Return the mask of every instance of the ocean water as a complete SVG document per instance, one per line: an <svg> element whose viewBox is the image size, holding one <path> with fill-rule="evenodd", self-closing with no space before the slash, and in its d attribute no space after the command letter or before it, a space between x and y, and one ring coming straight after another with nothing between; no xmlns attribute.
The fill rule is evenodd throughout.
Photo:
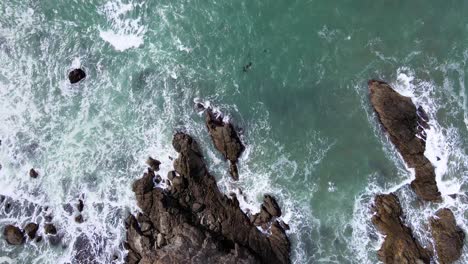
<svg viewBox="0 0 468 264"><path fill-rule="evenodd" d="M81 233L92 237L99 263L109 263L115 254L123 264L122 242L125 236L123 221L127 213L138 211L130 184L145 171L145 159L150 155L162 161L162 177L171 167L171 157L177 156L171 145L172 134L179 129L188 132L201 142L211 170L219 180L219 186L226 192L243 190L242 209L258 210L264 192L277 196L284 212L283 219L291 225L292 263L377 263L376 251L383 240L370 223L370 206L375 193L396 191L406 212L405 220L425 246L431 242L426 220L441 206L453 209L460 226L468 232L468 141L468 5L468 1L306 0L284 1L116 0L46 1L30 0L7 0L0 3L0 194L48 206L62 239L58 247L43 241L13 248L0 239L0 263L73 263L73 243ZM368 100L367 79L383 79L425 109L431 118L426 154L436 167L438 184L444 199L443 204L421 205L407 185L413 177L377 122ZM224 113L240 128L247 148L240 162L240 182L232 182L226 170L227 165L213 148L203 123L203 117L194 110L194 102L209 103ZM44 220L42 214L7 215L1 207L0 225ZM74 203L84 195L84 224L78 224L63 209L63 204ZM78 65L86 70L87 78L78 84L69 85L67 72ZM466 242L460 263L468 263L468 242ZM32 180L27 172L34 167L41 175Z"/></svg>

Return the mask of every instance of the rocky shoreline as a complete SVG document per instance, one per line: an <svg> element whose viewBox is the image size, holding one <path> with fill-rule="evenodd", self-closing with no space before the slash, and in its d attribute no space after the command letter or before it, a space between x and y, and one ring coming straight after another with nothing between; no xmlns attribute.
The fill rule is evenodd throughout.
<svg viewBox="0 0 468 264"><path fill-rule="evenodd" d="M286 225L276 219L281 215L281 210L273 197L266 195L260 213L249 217L240 209L238 200L234 194L227 196L221 193L218 188L214 177L209 173L197 142L187 134L176 133L173 140L173 147L180 154L174 162L174 171L170 172L171 176L168 181L169 188L163 189L158 187L154 188L154 172L150 170L140 179L134 183L133 189L142 212L135 216L131 215L126 221L127 233L127 246L129 253L125 263L290 263L290 244L285 231Z"/></svg>
<svg viewBox="0 0 468 264"><path fill-rule="evenodd" d="M415 169L415 179L411 183L411 187L422 201L429 202L441 202L442 198L437 186L434 167L424 155L426 144L426 129L430 129L428 122L428 117L421 106L417 107L413 104L411 98L403 96L398 93L385 82L370 79L369 83L370 101L383 127L386 131L391 141L395 146L408 166ZM374 200L372 221L375 226L385 237L384 242L378 252L378 257L382 262L391 264L404 263L429 263L434 259L433 251L422 247L413 236L411 229L402 223L401 218L404 214L400 205L398 198L394 193L377 195ZM465 234L457 225L452 211L446 207L437 212L429 221L435 245L436 258L443 264L452 263L461 257Z"/></svg>

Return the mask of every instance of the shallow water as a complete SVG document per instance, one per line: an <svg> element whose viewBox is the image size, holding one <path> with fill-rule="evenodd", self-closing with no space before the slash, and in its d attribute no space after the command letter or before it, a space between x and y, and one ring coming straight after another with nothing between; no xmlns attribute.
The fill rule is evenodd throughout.
<svg viewBox="0 0 468 264"><path fill-rule="evenodd" d="M175 130L185 130L199 140L221 187L227 191L241 187L247 195L243 208L258 208L263 192L269 192L278 197L285 213L283 218L290 224L294 263L377 263L376 252L381 239L369 222L369 205L375 193L397 190L407 216L406 220L424 244L431 242L424 224L438 207L450 206L464 230L468 230L467 200L468 180L468 107L465 77L468 73L468 3L463 1L327 1L321 0L275 1L129 1L8 1L0 2L0 140L0 194L48 205L62 238L62 246L29 243L18 249L0 240L0 263L59 263L70 261L73 242L81 232L95 235L95 249L104 264L116 253L122 262L123 220L127 212L137 210L130 184L144 172L146 156L151 155L163 161L161 175L165 176L175 155L170 143ZM426 154L437 168L438 183L444 197L443 205L424 207L415 202L416 197L406 185L413 177L380 128L368 101L367 82L371 78L383 79L424 107L432 119ZM194 100L207 101L229 115L235 124L242 128L247 149L240 162L240 183L231 183L225 164L210 142L201 117L193 109ZM74 203L82 193L85 197L84 223L78 226L62 207L63 203ZM83 66L88 76L85 81L73 86L68 83L67 72L75 66ZM16 222L41 221L41 216L8 216L0 219L0 225ZM32 180L27 173L32 166L40 172L39 179ZM460 263L468 263L467 245ZM455 200L446 195L459 193ZM242 67L250 63L251 67L245 72Z"/></svg>

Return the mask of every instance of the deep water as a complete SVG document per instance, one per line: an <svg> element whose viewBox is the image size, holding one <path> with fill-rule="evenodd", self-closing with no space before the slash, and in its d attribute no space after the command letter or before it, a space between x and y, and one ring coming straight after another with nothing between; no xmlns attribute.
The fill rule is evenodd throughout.
<svg viewBox="0 0 468 264"><path fill-rule="evenodd" d="M462 229L468 230L467 202L468 180L468 2L427 0L401 1L374 0L344 1L317 0L269 1L230 0L222 1L180 0L139 1L135 0L83 1L6 0L0 2L0 169L0 194L49 206L62 238L62 244L56 247L43 243L28 243L21 247L9 246L0 238L0 263L65 263L71 259L75 239L81 233L94 234L94 249L104 264L116 253L122 263L125 254L121 246L125 233L123 221L128 212L137 210L130 184L142 175L148 155L163 161L161 176L166 175L176 154L171 145L172 134L183 129L200 141L211 170L219 180L219 186L227 192L241 187L247 195L243 208L258 208L265 191L277 196L285 213L283 219L291 225L293 263L376 263L381 238L371 224L369 208L374 193L396 191L407 214L406 221L425 246L430 242L427 220L439 207L447 206L453 210ZM367 79L383 79L425 108L431 119L426 154L435 165L444 204L421 206L407 184L413 177L379 126L368 99ZM198 101L210 103L224 113L240 128L247 149L240 161L240 182L232 182L226 170L227 165L213 148L201 117L192 106ZM78 224L63 209L63 204L76 201L83 193L85 197L84 224ZM67 72L78 65L85 69L88 77L77 85L69 85ZM7 217L0 218L0 225L45 220L40 217ZM40 177L31 180L27 172L34 167L39 171ZM466 243L460 263L468 263L468 249ZM455 200L447 195L459 193Z"/></svg>

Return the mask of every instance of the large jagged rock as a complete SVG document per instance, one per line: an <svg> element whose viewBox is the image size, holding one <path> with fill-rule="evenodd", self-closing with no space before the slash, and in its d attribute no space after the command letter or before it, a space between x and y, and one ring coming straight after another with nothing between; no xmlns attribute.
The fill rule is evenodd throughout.
<svg viewBox="0 0 468 264"><path fill-rule="evenodd" d="M174 162L175 174L168 189L155 188L152 179L153 175L146 173L144 177L136 181L133 186L141 212L136 218L132 215L126 220L127 234L127 247L129 251L126 263L195 263L290 263L290 243L282 226L274 218L270 219L269 234L260 232L239 207L239 202L235 196L228 197L220 192L215 179L208 171L197 143L188 135L178 132L173 138L173 146L180 155ZM276 202L270 196L264 209L278 217L281 213Z"/></svg>
<svg viewBox="0 0 468 264"><path fill-rule="evenodd" d="M4 227L4 234L5 240L9 243L7 244L16 245L20 245L24 243L25 241L25 232L18 227L13 225L8 225Z"/></svg>
<svg viewBox="0 0 468 264"><path fill-rule="evenodd" d="M437 187L434 168L430 161L424 156L425 148L425 134L424 129L427 125L428 118L422 109L418 110L409 97L402 96L391 88L387 83L379 81L369 80L370 99L373 107L377 113L380 121L388 133L391 141L396 147L409 167L415 169L416 179L412 181L411 186L418 196L422 199L428 201L441 201L441 195Z"/></svg>
<svg viewBox="0 0 468 264"><path fill-rule="evenodd" d="M372 218L372 222L381 233L385 236L385 240L378 252L378 256L381 261L387 264L417 264L430 263L431 255L430 251L421 247L412 234L411 230L403 224L400 218L402 215L402 210L398 198L393 194L383 194L376 196L373 207L374 214Z"/></svg>
<svg viewBox="0 0 468 264"><path fill-rule="evenodd" d="M430 224L432 233L435 243L435 247L438 255L439 263L444 264L452 263L460 258L464 242L465 235L462 229L457 226L456 223L455 218L451 210L446 208L443 208L436 212L435 216L430 219Z"/></svg>
<svg viewBox="0 0 468 264"><path fill-rule="evenodd" d="M245 148L232 124L228 122L224 122L222 116L217 116L210 108L206 108L206 117L205 122L209 133L214 143L215 147L226 159L230 161L230 173L234 180L239 180L237 164L238 159L244 150Z"/></svg>

